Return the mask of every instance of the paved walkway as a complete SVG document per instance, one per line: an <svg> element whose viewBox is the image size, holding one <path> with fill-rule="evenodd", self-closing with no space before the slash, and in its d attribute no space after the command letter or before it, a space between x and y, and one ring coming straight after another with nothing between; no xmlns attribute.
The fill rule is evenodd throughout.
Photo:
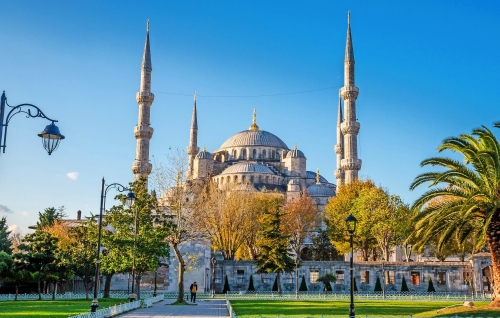
<svg viewBox="0 0 500 318"><path fill-rule="evenodd" d="M225 300L207 300L203 299L196 303L198 305L186 306L172 306L171 303L175 301L174 299L166 299L153 305L152 307L139 309L124 314L119 316L121 318L153 318L176 317L182 317L186 318L191 317L203 318L214 317L222 317L226 318L229 317Z"/></svg>

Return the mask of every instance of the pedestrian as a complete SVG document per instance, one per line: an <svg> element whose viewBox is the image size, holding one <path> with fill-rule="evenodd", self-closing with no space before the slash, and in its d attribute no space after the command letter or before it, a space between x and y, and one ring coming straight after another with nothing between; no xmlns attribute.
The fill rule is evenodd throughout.
<svg viewBox="0 0 500 318"><path fill-rule="evenodd" d="M197 283L195 282L193 284L192 283L190 287L191 297L191 302L196 302Z"/></svg>

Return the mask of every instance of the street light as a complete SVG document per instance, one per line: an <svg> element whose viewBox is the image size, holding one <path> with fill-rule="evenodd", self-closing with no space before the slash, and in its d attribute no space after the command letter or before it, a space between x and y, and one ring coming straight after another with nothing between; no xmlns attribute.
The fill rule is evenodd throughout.
<svg viewBox="0 0 500 318"><path fill-rule="evenodd" d="M386 277L384 264L385 258L383 258L381 259L382 263L382 272L383 280L382 278L383 290L383 299L386 299L386 282L387 278Z"/></svg>
<svg viewBox="0 0 500 318"><path fill-rule="evenodd" d="M348 232L349 232L350 238L350 245L351 249L350 258L350 281L351 279L350 286L350 305L349 318L354 318L355 316L354 297L354 292L353 288L354 284L354 279L353 256L353 236L356 229L356 224L357 220L351 213L345 220Z"/></svg>
<svg viewBox="0 0 500 318"><path fill-rule="evenodd" d="M52 122L51 124L47 125L43 131L37 134L42 138L43 147L47 150L49 155L58 148L60 141L65 138L60 132L58 127L53 123L59 121L48 118L36 105L26 103L15 106L10 106L7 102L5 92L4 90L0 100L0 149L2 149L5 154L7 130L9 122L13 116L19 113L25 113L27 118L38 118L36 117L44 118ZM6 105L12 108L7 115L4 123L5 105ZM36 112L32 112L33 108ZM2 139L2 134L3 136L3 142Z"/></svg>
<svg viewBox="0 0 500 318"><path fill-rule="evenodd" d="M136 257L137 238L138 220L138 213L137 208L135 208L134 229L134 238L133 255L132 276L132 288L130 296L130 302L133 302L135 299L135 290L134 292L135 284L135 277ZM127 201L127 204L129 208L132 206L133 202L132 198L131 200ZM132 204L129 203L132 202Z"/></svg>
<svg viewBox="0 0 500 318"><path fill-rule="evenodd" d="M109 189L114 188L118 190L119 192L123 192L129 189L120 184L115 183L105 186L105 178L102 179L101 191L100 212L99 216L98 239L96 262L95 280L94 285L94 298L91 304L91 312L96 312L99 306L98 301L98 289L100 269L101 238L102 236L102 226L103 212L105 208L105 202L107 193ZM129 191L126 197L126 206L132 206L136 198L133 192Z"/></svg>
<svg viewBox="0 0 500 318"><path fill-rule="evenodd" d="M215 268L217 261L215 257L213 257L211 258L212 270L212 298L216 297L215 296Z"/></svg>

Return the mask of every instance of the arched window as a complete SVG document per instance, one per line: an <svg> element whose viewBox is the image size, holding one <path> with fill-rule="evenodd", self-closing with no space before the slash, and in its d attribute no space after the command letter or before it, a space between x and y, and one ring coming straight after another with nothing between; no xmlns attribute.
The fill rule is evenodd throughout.
<svg viewBox="0 0 500 318"><path fill-rule="evenodd" d="M266 159L266 152L265 148L262 152L262 155L263 159Z"/></svg>
<svg viewBox="0 0 500 318"><path fill-rule="evenodd" d="M267 183L269 183L269 176L266 176L265 181Z"/></svg>
<svg viewBox="0 0 500 318"><path fill-rule="evenodd" d="M227 176L227 183L230 183L230 176Z"/></svg>
<svg viewBox="0 0 500 318"><path fill-rule="evenodd" d="M273 177L272 181L275 185L276 181L276 177Z"/></svg>
<svg viewBox="0 0 500 318"><path fill-rule="evenodd" d="M238 181L238 176L234 176L234 183L237 183Z"/></svg>
<svg viewBox="0 0 500 318"><path fill-rule="evenodd" d="M257 159L257 150L255 149L253 149L252 153L252 157L253 159Z"/></svg>
<svg viewBox="0 0 500 318"><path fill-rule="evenodd" d="M250 178L250 182L253 183L254 183L254 176L251 176Z"/></svg>
<svg viewBox="0 0 500 318"><path fill-rule="evenodd" d="M242 176L242 182L243 184L246 180L246 177L244 176Z"/></svg>
<svg viewBox="0 0 500 318"><path fill-rule="evenodd" d="M276 151L274 150L272 150L272 158L270 159L276 159Z"/></svg>
<svg viewBox="0 0 500 318"><path fill-rule="evenodd" d="M236 159L237 157L237 152L238 151L234 150L232 152L233 159Z"/></svg>
<svg viewBox="0 0 500 318"><path fill-rule="evenodd" d="M247 159L247 156L246 149L243 149L242 152L242 159Z"/></svg>
<svg viewBox="0 0 500 318"><path fill-rule="evenodd" d="M260 174L258 178L260 184L261 183L263 182L262 176Z"/></svg>

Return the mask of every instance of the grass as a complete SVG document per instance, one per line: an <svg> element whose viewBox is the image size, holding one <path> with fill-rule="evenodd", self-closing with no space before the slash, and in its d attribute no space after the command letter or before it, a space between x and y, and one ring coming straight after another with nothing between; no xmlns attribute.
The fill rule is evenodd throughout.
<svg viewBox="0 0 500 318"><path fill-rule="evenodd" d="M500 317L500 309L493 309L487 307L489 303L476 303L476 308L469 308L460 306L443 310L439 313L435 311L455 304L461 305L461 302L454 303L450 302L398 301L357 301L355 304L356 316L362 317L374 315L381 316L397 316L397 315L409 317L411 314L415 317L447 317L462 313L468 317ZM340 315L347 316L349 309L349 301L298 301L232 300L231 305L238 318L275 317L279 315L282 317L290 316L297 317L321 317L321 315L329 316Z"/></svg>
<svg viewBox="0 0 500 318"><path fill-rule="evenodd" d="M90 306L92 299L89 300L39 300L17 301L4 301L0 302L0 317L21 318L43 317L58 318L66 318L70 315L75 315L79 313L90 312ZM99 309L109 307L113 305L123 303L129 301L126 299L99 299Z"/></svg>

